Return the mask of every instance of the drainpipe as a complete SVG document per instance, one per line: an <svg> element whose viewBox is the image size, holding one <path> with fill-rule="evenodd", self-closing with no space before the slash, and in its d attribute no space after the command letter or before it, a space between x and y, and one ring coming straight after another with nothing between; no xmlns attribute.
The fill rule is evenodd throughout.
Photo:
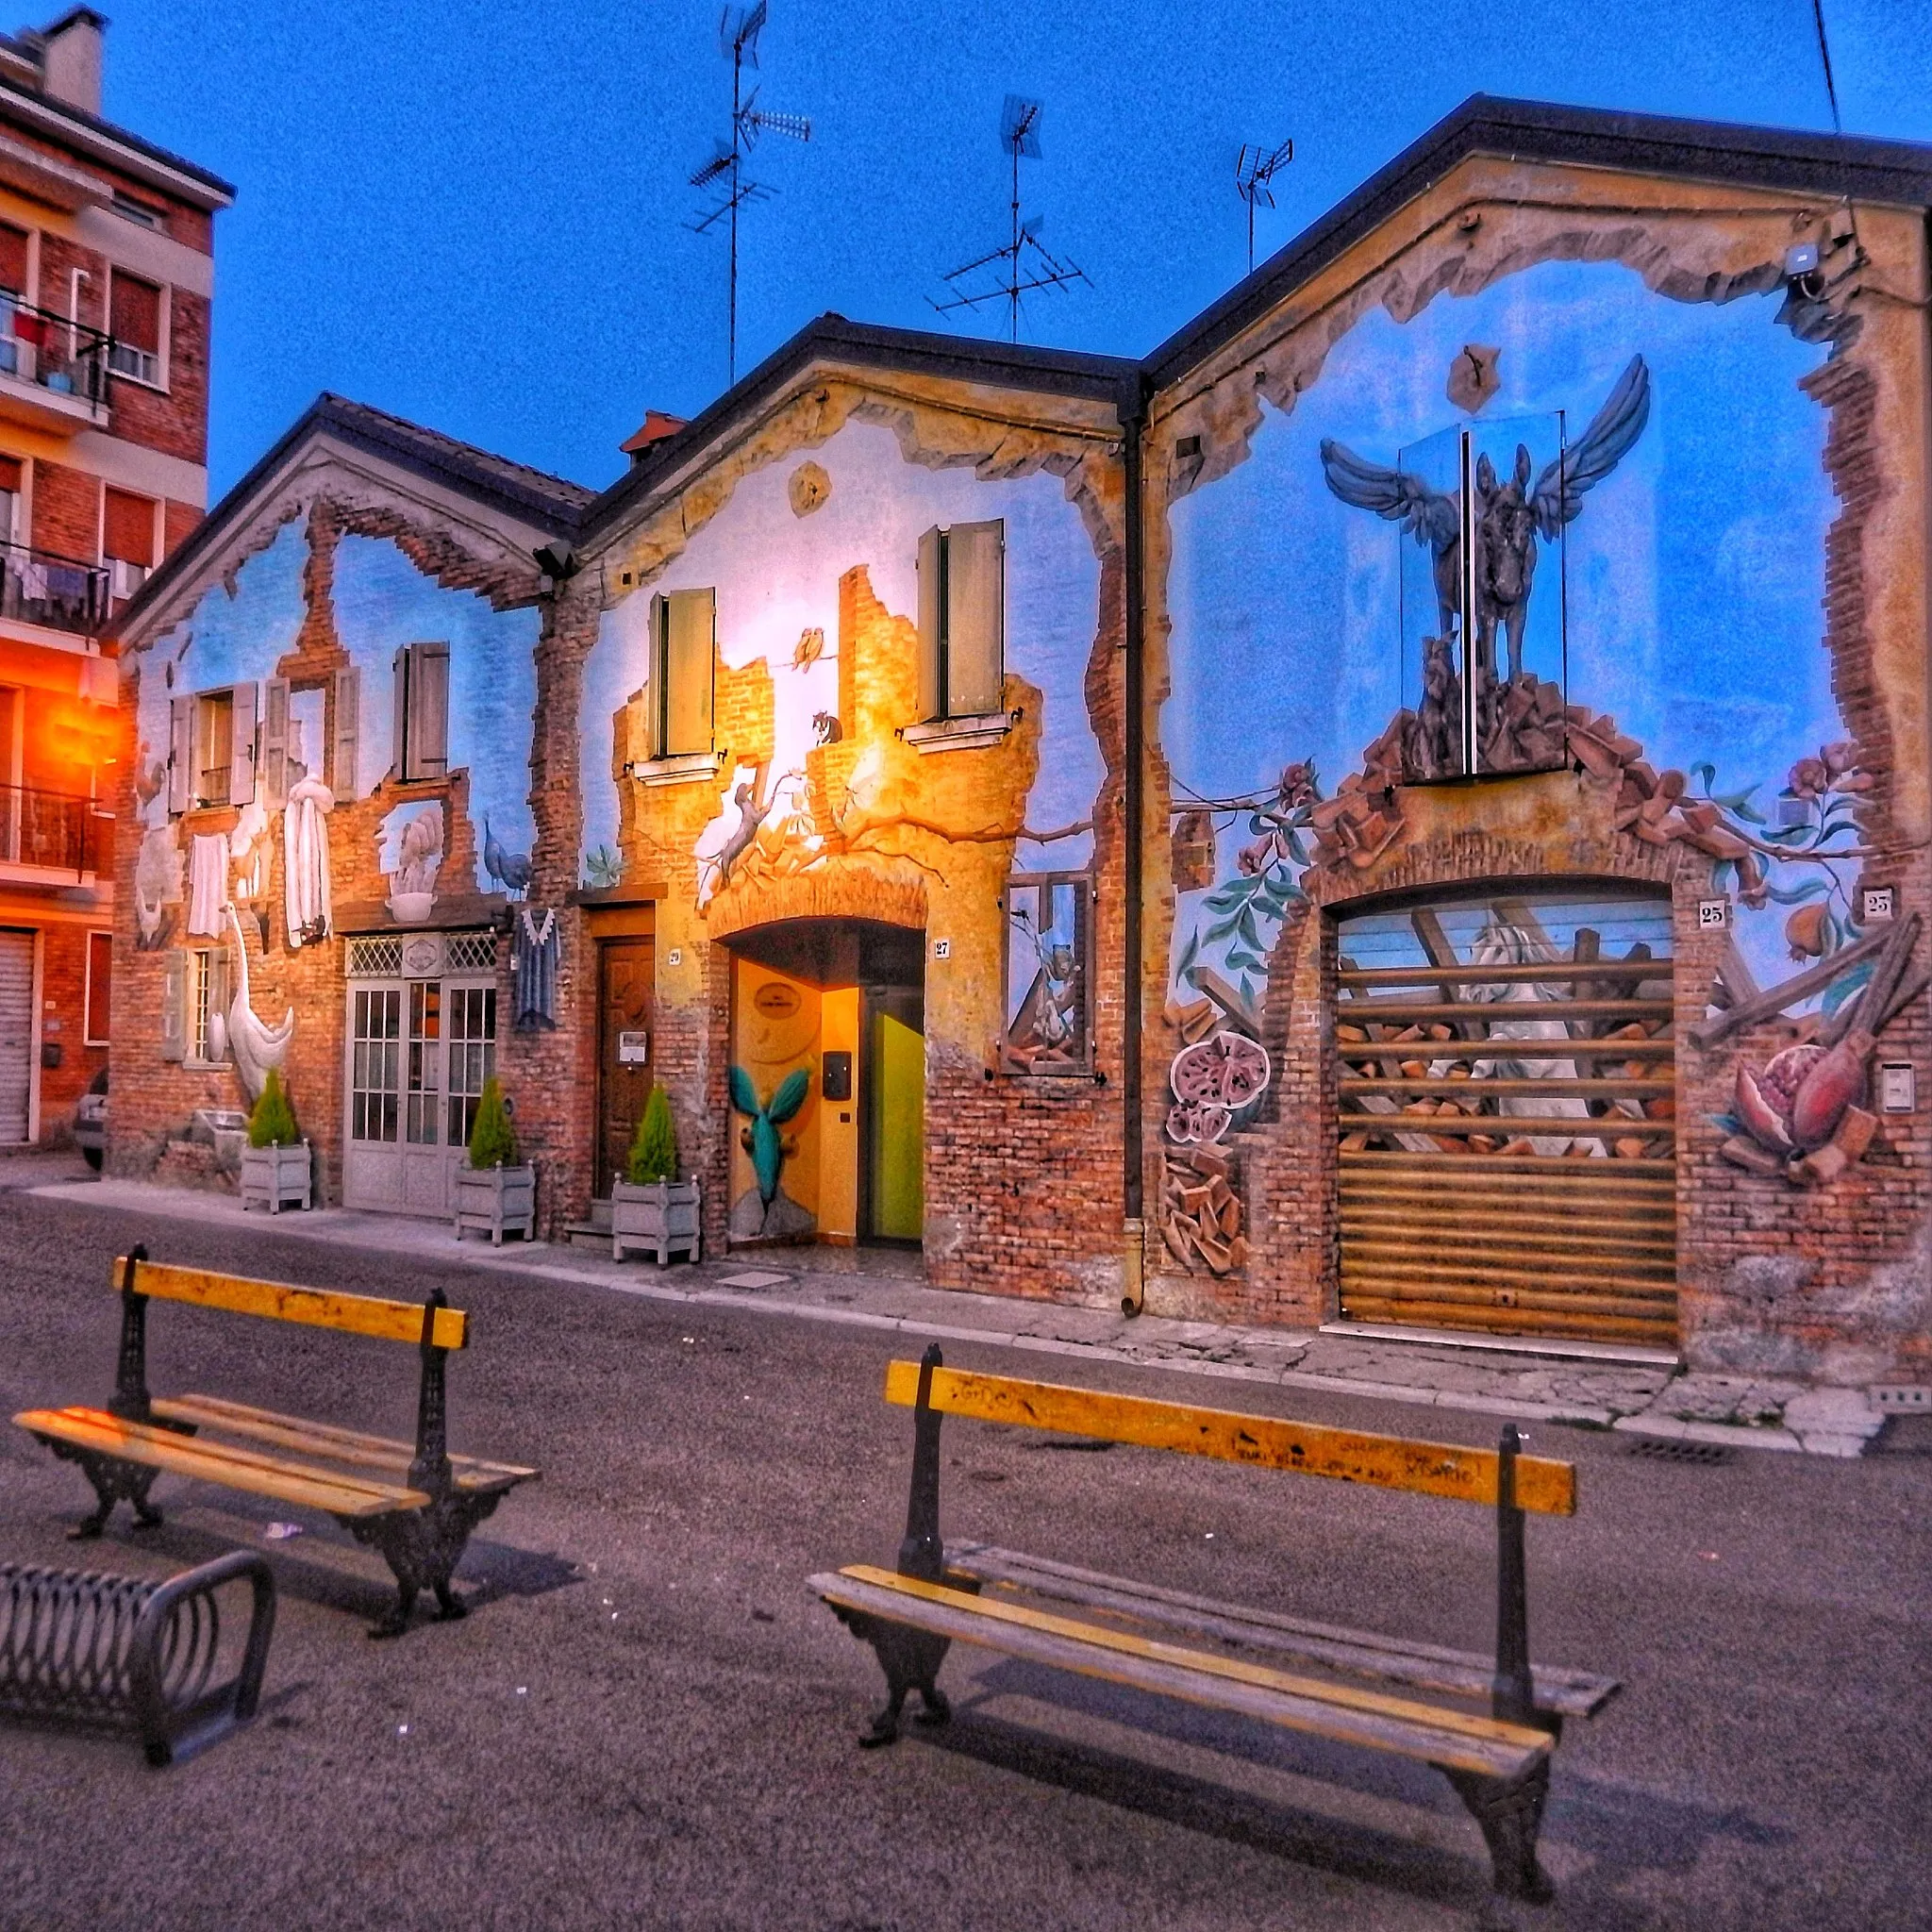
<svg viewBox="0 0 1932 1932"><path fill-rule="evenodd" d="M1124 887L1123 906L1123 1158L1124 1161L1123 1313L1137 1316L1144 1304L1144 1252L1141 1098L1142 887L1144 790L1144 656L1142 450L1148 402L1147 380L1139 371L1124 387L1120 405L1124 462Z"/></svg>

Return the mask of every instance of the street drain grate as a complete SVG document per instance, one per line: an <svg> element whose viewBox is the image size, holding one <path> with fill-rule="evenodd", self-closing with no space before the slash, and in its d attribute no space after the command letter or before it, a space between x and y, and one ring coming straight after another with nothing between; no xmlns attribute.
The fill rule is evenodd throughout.
<svg viewBox="0 0 1932 1932"><path fill-rule="evenodd" d="M1646 1460L1702 1466L1722 1466L1733 1461L1738 1451L1729 1446L1703 1441L1675 1439L1640 1438L1626 1444L1625 1455Z"/></svg>

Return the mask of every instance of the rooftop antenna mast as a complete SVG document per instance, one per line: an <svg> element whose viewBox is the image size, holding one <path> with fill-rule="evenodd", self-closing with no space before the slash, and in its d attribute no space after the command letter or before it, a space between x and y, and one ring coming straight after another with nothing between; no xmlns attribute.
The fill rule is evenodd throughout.
<svg viewBox="0 0 1932 1932"><path fill-rule="evenodd" d="M1047 251L1039 240L1043 217L1021 218L1020 160L1041 157L1039 128L1042 108L1041 102L1009 94L1003 105L1000 138L1011 162L1010 235L1008 242L941 275L953 292L950 300L931 303L938 312L944 313L1003 300L1007 306L1009 340L1017 342L1022 298L1025 293L1061 288L1089 279L1078 266ZM985 278L990 273L998 276L990 286Z"/></svg>
<svg viewBox="0 0 1932 1932"><path fill-rule="evenodd" d="M1291 138L1270 151L1258 143L1243 143L1237 158L1235 174L1238 192L1247 206L1248 273L1252 274L1255 266L1255 223L1257 203L1262 203L1272 209L1276 206L1272 189L1274 175L1292 159L1293 144Z"/></svg>
<svg viewBox="0 0 1932 1932"><path fill-rule="evenodd" d="M733 84L731 141L716 141L712 156L690 175L690 186L715 191L718 198L686 226L701 235L721 223L727 225L729 252L727 348L728 381L735 384L739 210L746 204L770 198L774 191L744 175L743 162L762 133L776 133L805 143L810 140L811 125L806 116L765 110L758 106L758 86L744 92L744 69L758 69L758 39L768 19L768 0L757 0L752 8L725 8L720 25L721 52L732 63Z"/></svg>

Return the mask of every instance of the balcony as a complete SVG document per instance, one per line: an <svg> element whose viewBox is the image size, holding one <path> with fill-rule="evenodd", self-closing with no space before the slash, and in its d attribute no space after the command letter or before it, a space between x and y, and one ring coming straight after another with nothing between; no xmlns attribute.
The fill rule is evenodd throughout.
<svg viewBox="0 0 1932 1932"><path fill-rule="evenodd" d="M112 582L110 567L87 564L62 556L20 545L0 545L0 618L81 635L95 635L105 628L109 615Z"/></svg>
<svg viewBox="0 0 1932 1932"><path fill-rule="evenodd" d="M108 382L112 339L101 331L21 301L8 291L0 290L0 417L58 434L72 434L80 429L105 427L108 421Z"/></svg>
<svg viewBox="0 0 1932 1932"><path fill-rule="evenodd" d="M79 881L111 872L114 818L95 800L18 786L0 787L0 879L35 883Z"/></svg>

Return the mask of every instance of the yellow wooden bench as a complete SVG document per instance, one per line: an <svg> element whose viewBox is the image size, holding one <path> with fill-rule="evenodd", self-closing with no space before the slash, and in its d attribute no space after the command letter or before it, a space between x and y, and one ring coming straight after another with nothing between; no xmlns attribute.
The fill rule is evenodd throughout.
<svg viewBox="0 0 1932 1932"><path fill-rule="evenodd" d="M921 1692L923 1723L943 1723L950 1709L935 1680L953 1641L1432 1765L1443 1772L1479 1824L1491 1855L1495 1890L1507 1897L1549 1897L1536 1851L1552 1756L1564 1717L1593 1717L1620 1688L1610 1677L1530 1664L1527 1642L1524 1512L1574 1514L1576 1484L1571 1464L1524 1456L1512 1424L1495 1453L946 1369L936 1344L919 1363L893 1361L887 1372L886 1400L915 1408L914 1455L907 1529L894 1571L861 1564L810 1577L809 1585L879 1657L890 1697L862 1742L891 1742L908 1692ZM1235 1606L976 1542L942 1545L939 1526L940 1425L948 1413L1494 1507L1498 1532L1497 1645L1493 1657Z"/></svg>
<svg viewBox="0 0 1932 1932"><path fill-rule="evenodd" d="M399 1603L371 1634L401 1635L420 1591L432 1591L445 1618L464 1614L450 1579L475 1525L491 1513L504 1494L540 1472L446 1453L444 1358L469 1341L469 1318L435 1291L421 1305L237 1277L151 1262L140 1245L114 1264L123 1317L116 1391L104 1408L77 1406L23 1411L13 1421L88 1474L99 1507L70 1533L78 1539L98 1536L118 1501L130 1502L140 1527L163 1520L147 1497L159 1474L170 1473L328 1514L382 1555L398 1581ZM202 1393L153 1399L146 1381L145 1320L150 1299L169 1300L413 1344L422 1357L415 1442L365 1434Z"/></svg>

